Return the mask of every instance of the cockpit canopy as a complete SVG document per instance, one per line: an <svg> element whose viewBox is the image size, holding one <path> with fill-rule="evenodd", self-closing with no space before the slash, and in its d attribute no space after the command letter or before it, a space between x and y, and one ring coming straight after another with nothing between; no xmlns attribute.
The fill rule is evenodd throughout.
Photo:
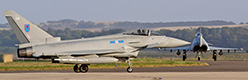
<svg viewBox="0 0 248 80"><path fill-rule="evenodd" d="M159 33L152 30L147 29L149 30L143 29L137 29L139 30L125 32L122 34L127 35L136 35L149 36L160 36L160 34Z"/></svg>
<svg viewBox="0 0 248 80"><path fill-rule="evenodd" d="M195 37L202 35L199 31L198 33L195 34Z"/></svg>

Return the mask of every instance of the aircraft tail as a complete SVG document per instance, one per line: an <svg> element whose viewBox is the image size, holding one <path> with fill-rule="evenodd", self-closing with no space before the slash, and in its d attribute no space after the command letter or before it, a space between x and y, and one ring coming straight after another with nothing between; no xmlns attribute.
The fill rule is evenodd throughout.
<svg viewBox="0 0 248 80"><path fill-rule="evenodd" d="M16 13L17 12L11 11L5 11L3 12L9 23L12 29L16 35L20 43L29 43L33 44L40 43L45 43L47 39L53 38L51 39L55 38L40 28L30 22L21 16Z"/></svg>

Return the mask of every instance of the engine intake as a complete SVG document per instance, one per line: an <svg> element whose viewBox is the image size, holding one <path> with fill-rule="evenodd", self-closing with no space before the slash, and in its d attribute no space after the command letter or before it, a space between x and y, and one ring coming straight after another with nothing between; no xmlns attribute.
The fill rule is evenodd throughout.
<svg viewBox="0 0 248 80"><path fill-rule="evenodd" d="M31 58L33 53L34 53L31 47L27 47L29 48L20 48L22 49L18 48L17 50L17 54L19 58Z"/></svg>

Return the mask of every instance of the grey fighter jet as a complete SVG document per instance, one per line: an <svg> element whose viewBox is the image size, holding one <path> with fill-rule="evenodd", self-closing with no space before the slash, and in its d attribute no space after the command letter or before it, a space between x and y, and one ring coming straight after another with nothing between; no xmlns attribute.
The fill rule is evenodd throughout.
<svg viewBox="0 0 248 80"><path fill-rule="evenodd" d="M182 49L183 53L183 61L185 61L187 57L187 56L186 52L189 51L197 52L196 57L198 57L198 60L199 62L202 54L203 56L202 52L212 51L213 52L213 56L211 57L215 60L213 61L217 61L217 51L219 51L218 55L219 53L219 55L223 55L223 50L227 50L225 51L230 52L230 50L233 50L235 53L237 49L238 51L238 48L227 48L217 47L211 46L214 44L208 43L207 43L203 37L201 32L199 32L195 34L195 37L192 42L190 46L181 47L171 48L167 48L167 50L171 50L172 53L173 50L177 50L176 54L179 55L182 53L180 52Z"/></svg>
<svg viewBox="0 0 248 80"><path fill-rule="evenodd" d="M120 61L121 62L128 62L129 66L127 69L127 72L132 72L131 63L129 60L131 58L136 58L140 50L147 48L161 48L176 47L186 45L191 43L186 41L170 37L162 36L152 30L148 30L142 29L130 32L126 32L114 35L102 36L98 37L78 39L72 40L61 40L60 37L54 37L38 27L27 20L13 11L5 11L4 14L17 37L21 44L18 45L17 55L21 58L47 58L52 59L53 64L54 63L75 64L74 71L78 73L83 72L84 73L88 71L88 65L92 64L96 64L113 63Z"/></svg>

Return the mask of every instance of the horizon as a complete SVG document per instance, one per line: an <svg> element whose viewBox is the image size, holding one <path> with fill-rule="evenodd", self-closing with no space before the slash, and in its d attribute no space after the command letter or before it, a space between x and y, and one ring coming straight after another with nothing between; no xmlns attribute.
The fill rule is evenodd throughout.
<svg viewBox="0 0 248 80"><path fill-rule="evenodd" d="M205 21L170 21L170 22L162 22L162 23L173 23L173 22L207 22L207 21L226 21L226 22L232 22L236 24L240 24L240 23L235 23L234 21L226 21L226 20L205 20ZM160 23L160 22L139 22L139 21L89 21L89 22L94 22L94 23L104 23L104 22L138 22L138 23ZM74 19L59 19L59 20L49 20L49 21L60 21L60 20L73 20L78 22L80 22L80 21L85 21L85 22L88 22L88 21L85 21L85 20L74 20ZM34 23L34 24L40 24L40 23L48 23L48 21L45 21L45 22L35 23L31 21L32 23ZM0 24L9 24L7 21L6 23L0 23ZM245 24L246 22L243 22ZM25 17L24 17L25 18ZM247 23L248 23L248 22Z"/></svg>

